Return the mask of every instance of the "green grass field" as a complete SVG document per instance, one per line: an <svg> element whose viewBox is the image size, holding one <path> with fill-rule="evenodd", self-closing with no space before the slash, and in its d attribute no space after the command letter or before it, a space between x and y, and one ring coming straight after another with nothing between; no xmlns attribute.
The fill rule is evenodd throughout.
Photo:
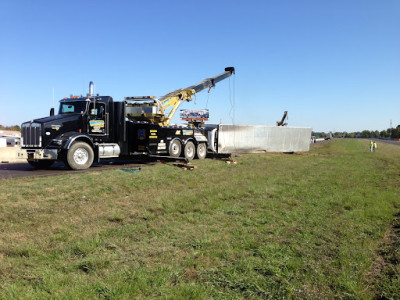
<svg viewBox="0 0 400 300"><path fill-rule="evenodd" d="M291 154L255 154L238 156L236 166L217 160L194 161L197 170L185 171L166 163L144 168L141 172L127 173L115 170L43 178L4 180L0 182L0 299L122 299L145 298L180 299L263 299L268 298L321 299L344 298L349 299L400 298L400 147L378 143L377 153L369 153L367 140L340 140L314 146L309 152Z"/></svg>

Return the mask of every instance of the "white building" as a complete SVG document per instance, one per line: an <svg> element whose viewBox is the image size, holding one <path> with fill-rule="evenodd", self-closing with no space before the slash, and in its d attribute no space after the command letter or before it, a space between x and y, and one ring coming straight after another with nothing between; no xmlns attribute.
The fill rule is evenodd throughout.
<svg viewBox="0 0 400 300"><path fill-rule="evenodd" d="M21 136L20 132L16 131L12 131L0 130L0 147L16 147L20 146L20 142Z"/></svg>

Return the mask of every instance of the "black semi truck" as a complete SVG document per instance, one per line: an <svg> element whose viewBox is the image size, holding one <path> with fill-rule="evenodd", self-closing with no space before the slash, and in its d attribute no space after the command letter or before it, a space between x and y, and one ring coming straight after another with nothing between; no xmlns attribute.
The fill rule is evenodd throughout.
<svg viewBox="0 0 400 300"><path fill-rule="evenodd" d="M209 148L214 148L209 142L208 136L210 129L197 122L190 122L184 126L170 125L169 122L179 106L185 101L191 101L193 96L198 92L207 88L214 87L216 83L231 76L235 71L233 67L229 67L221 74L184 89L177 90L159 99L151 96L143 97L127 97L122 101L115 101L109 96L93 95L93 84L91 83L87 97L78 96L61 99L57 116L51 109L50 116L26 122L21 125L22 136L21 141L21 148L26 150L28 163L37 168L48 168L56 161L63 161L67 167L75 170L89 168L93 162L106 158L131 158L138 155L157 156L165 156L173 158L183 158L190 160L196 157L202 159L206 157ZM172 109L168 116L165 112L168 109Z"/></svg>

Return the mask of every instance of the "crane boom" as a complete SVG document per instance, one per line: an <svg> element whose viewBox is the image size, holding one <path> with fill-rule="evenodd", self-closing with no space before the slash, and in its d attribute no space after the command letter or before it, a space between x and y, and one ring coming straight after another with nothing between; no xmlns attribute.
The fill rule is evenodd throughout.
<svg viewBox="0 0 400 300"><path fill-rule="evenodd" d="M204 80L187 88L176 90L163 96L159 99L152 97L153 101L149 103L133 103L128 105L130 108L131 113L127 115L128 118L136 120L146 120L164 126L168 125L179 106L185 101L190 102L196 93L208 88L214 87L215 84L229 77L236 72L235 71L234 67L227 67L224 72L216 76ZM126 100L149 100L149 97L127 97ZM168 115L165 114L165 110L170 108L172 108Z"/></svg>
<svg viewBox="0 0 400 300"><path fill-rule="evenodd" d="M180 93L181 91L186 90L194 90L195 94L207 88L214 87L216 83L217 83L229 77L233 74L235 73L235 71L234 67L227 67L224 72L214 77L205 79L202 81L198 83L188 87L186 89L182 89L174 91L168 94L167 94L160 98L161 101L170 98L170 97Z"/></svg>
<svg viewBox="0 0 400 300"><path fill-rule="evenodd" d="M233 74L235 73L235 71L234 67L227 67L224 72L214 77L206 79L199 83L191 86L186 89L194 89L196 93L201 91L207 88L214 87L216 83L217 83L229 77Z"/></svg>
<svg viewBox="0 0 400 300"><path fill-rule="evenodd" d="M279 126L286 126L287 124L288 123L284 123L284 122L287 117L288 112L286 111L285 110L282 118L281 121L276 121L278 127Z"/></svg>

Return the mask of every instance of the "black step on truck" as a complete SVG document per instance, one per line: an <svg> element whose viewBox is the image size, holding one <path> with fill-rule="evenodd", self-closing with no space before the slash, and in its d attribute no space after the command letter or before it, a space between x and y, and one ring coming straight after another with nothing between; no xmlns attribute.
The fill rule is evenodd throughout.
<svg viewBox="0 0 400 300"><path fill-rule="evenodd" d="M49 168L55 161L63 161L67 167L76 170L89 168L94 162L111 158L129 159L143 155L150 157L160 157L191 160L195 158L204 159L210 147L208 135L211 130L202 126L201 122L194 120L183 126L170 125L169 122L180 104L185 101L191 101L196 92L213 87L216 83L234 74L234 68L229 67L221 74L203 81L186 89L181 89L168 94L160 99L151 96L143 97L127 97L122 101L115 101L109 96L93 95L93 84L91 83L86 97L80 96L73 96L60 100L58 114L54 116L54 108L50 112L50 116L26 122L21 125L21 148L26 151L28 163L37 168ZM170 114L166 117L165 110L171 108Z"/></svg>

